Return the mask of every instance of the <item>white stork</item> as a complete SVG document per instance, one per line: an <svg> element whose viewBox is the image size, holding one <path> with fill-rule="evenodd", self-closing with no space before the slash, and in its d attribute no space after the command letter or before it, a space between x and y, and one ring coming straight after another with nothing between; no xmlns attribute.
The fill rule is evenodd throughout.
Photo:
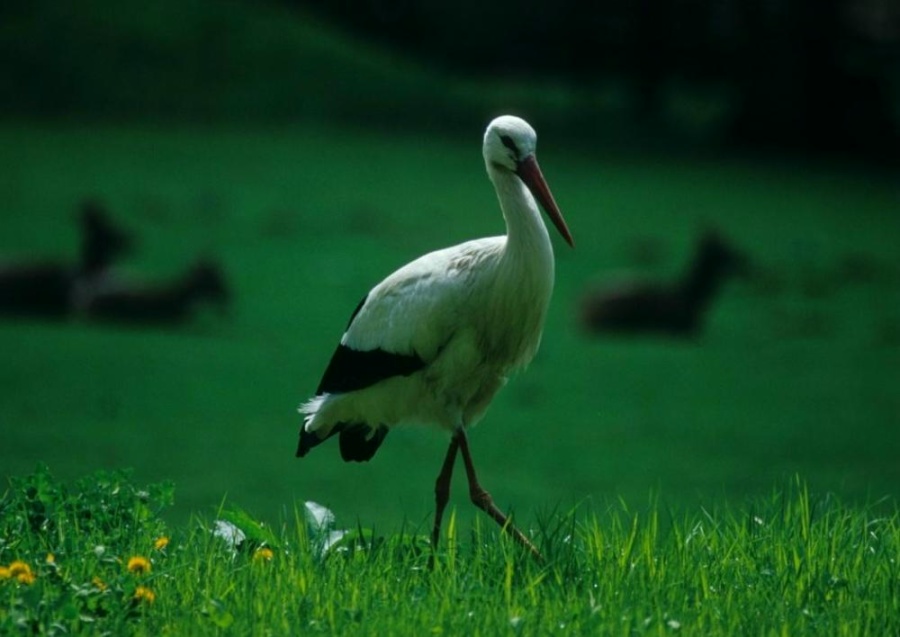
<svg viewBox="0 0 900 637"><path fill-rule="evenodd" d="M298 409L305 417L299 435L298 458L336 433L344 461L370 461L392 427L407 423L429 423L447 430L453 435L435 487L436 509L432 540L437 546L443 512L449 498L450 480L457 452L462 452L472 501L540 559L540 554L526 537L512 526L477 480L465 432L480 419L497 391L505 384L510 374L530 362L538 348L554 281L554 257L550 238L535 203L536 198L566 241L575 244L535 159L536 133L527 122L511 115L492 120L484 134L483 151L487 172L494 185L507 228L507 235L474 240L424 255L394 272L370 291L357 306L313 398Z"/></svg>

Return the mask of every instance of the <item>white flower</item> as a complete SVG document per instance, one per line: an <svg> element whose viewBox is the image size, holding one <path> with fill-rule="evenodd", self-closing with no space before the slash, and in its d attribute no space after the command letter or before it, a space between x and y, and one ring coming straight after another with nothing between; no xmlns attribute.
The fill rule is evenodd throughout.
<svg viewBox="0 0 900 637"><path fill-rule="evenodd" d="M213 531L213 535L223 540L231 551L236 551L238 546L247 538L242 530L232 523L224 520L215 520L215 527Z"/></svg>
<svg viewBox="0 0 900 637"><path fill-rule="evenodd" d="M308 501L304 503L306 518L311 528L317 531L321 532L333 526L335 522L335 517L332 511L321 505L312 501Z"/></svg>
<svg viewBox="0 0 900 637"><path fill-rule="evenodd" d="M310 535L314 542L317 556L321 558L349 532L345 530L334 529L335 517L332 511L314 501L306 501L304 505L306 519L309 526Z"/></svg>

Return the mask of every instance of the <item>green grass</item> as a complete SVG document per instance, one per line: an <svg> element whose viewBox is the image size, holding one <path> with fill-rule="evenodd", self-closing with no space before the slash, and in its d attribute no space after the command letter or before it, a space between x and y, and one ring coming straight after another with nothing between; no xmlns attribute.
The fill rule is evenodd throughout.
<svg viewBox="0 0 900 637"><path fill-rule="evenodd" d="M576 511L548 515L533 534L548 560L541 566L493 529L478 525L470 532L450 523L434 561L426 540L411 531L383 536L361 528L322 555L316 534L298 509L270 529L243 513L231 514L247 535L234 551L212 533L214 525L207 516L170 528L158 516L171 497L171 484L139 488L122 473L93 474L74 486L61 485L44 469L29 476L17 478L0 503L0 564L8 568L18 561L17 574L0 580L0 632L52 634L237 634L248 635L343 634L421 634L788 635L895 634L900 628L900 565L900 520L896 508L847 506L835 498L812 494L801 480L786 481L783 488L743 504L677 516L654 500L638 510L616 502L594 512ZM139 587L153 594L153 602L135 599ZM149 569L131 567L134 557L149 560ZM34 577L20 581L23 562Z"/></svg>

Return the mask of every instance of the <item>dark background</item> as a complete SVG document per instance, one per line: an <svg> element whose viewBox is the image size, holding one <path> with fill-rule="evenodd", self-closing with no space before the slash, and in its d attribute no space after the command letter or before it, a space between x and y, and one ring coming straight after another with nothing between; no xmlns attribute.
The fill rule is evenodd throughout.
<svg viewBox="0 0 900 637"><path fill-rule="evenodd" d="M403 122L403 126L462 126L468 108L481 116L485 105L503 101L503 86L539 85L527 101L565 114L569 134L595 143L614 130L627 143L687 145L693 143L850 155L876 161L897 160L900 74L900 9L890 0L683 0L514 2L461 0L451 3L322 0L245 3L233 1L137 3L96 0L76 4L11 0L0 7L0 114L12 115L279 121L313 117L359 121ZM342 54L358 57L347 69L323 56L332 33L348 34L358 42ZM429 78L415 86L396 74L401 68ZM471 80L495 85L486 90ZM385 81L403 86L386 90Z"/></svg>

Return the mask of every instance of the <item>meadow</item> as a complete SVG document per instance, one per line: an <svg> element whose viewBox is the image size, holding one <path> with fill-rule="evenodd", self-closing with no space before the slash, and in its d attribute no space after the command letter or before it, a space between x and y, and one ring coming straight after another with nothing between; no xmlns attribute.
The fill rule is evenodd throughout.
<svg viewBox="0 0 900 637"><path fill-rule="evenodd" d="M532 533L547 561L541 565L481 524L463 530L451 515L441 549L432 554L426 538L406 530L383 537L361 527L332 544L325 542L333 526L301 504L274 526L263 525L239 509L222 509L217 520L201 516L173 529L160 516L173 497L171 484L138 485L123 472L96 472L66 487L42 467L32 475L16 478L0 502L0 629L4 634L267 635L325 634L360 635L408 634L797 635L889 635L900 630L900 597L897 593L900 522L897 511L885 516L868 507L848 507L835 498L814 496L800 479L787 481L767 496L742 505L678 515L656 503L633 510L624 502L603 511L563 510Z"/></svg>
<svg viewBox="0 0 900 637"><path fill-rule="evenodd" d="M295 634L300 628L352 634L398 634L414 627L435 632L669 634L896 633L899 447L900 273L896 182L854 167L742 158L683 158L575 148L543 136L538 150L542 166L577 241L575 251L557 242L557 286L541 351L530 367L506 387L470 439L483 482L532 534L549 559L545 567L523 560L467 502L462 477L457 476L446 546L432 571L419 535L431 522L433 482L447 441L441 433L413 428L393 432L371 464L345 465L331 444L301 460L294 459L299 404L314 388L352 308L367 289L392 269L427 250L502 231L502 221L481 162L478 129L467 139L427 138L390 131L323 127L261 128L6 124L0 130L1 254L10 259L43 256L76 259L76 205L85 196L99 196L141 242L120 273L139 280L171 277L203 254L222 261L235 297L227 316L203 311L182 328L148 329L69 322L0 321L0 471L11 483L3 502L0 565L29 564L35 583L0 582L9 609L0 622L47 631ZM701 230L715 225L753 259L753 276L728 284L696 339L590 337L576 326L576 302L588 286L624 270L665 280L679 275ZM309 499L333 509L338 527L359 530L341 554L321 562L301 512ZM234 557L209 533L224 503L260 533ZM53 501L81 489L86 518ZM127 570L128 557L149 556L152 576ZM94 472L133 468L133 478ZM143 584L156 598L152 604L135 592ZM172 537L165 551L153 547L161 536ZM106 511L122 515L91 527Z"/></svg>

